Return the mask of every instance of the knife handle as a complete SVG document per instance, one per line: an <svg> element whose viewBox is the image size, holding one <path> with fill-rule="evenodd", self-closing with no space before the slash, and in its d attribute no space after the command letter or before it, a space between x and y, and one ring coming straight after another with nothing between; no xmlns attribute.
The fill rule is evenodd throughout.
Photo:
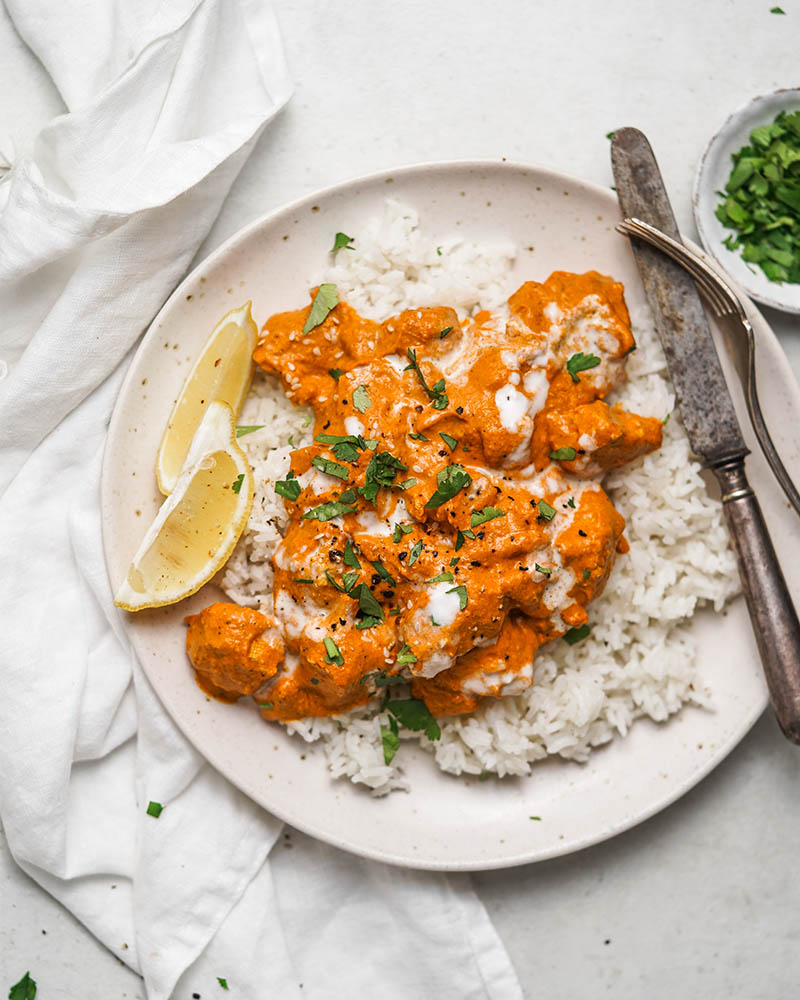
<svg viewBox="0 0 800 1000"><path fill-rule="evenodd" d="M800 743L800 624L781 570L757 499L746 478L743 458L711 468L721 487L723 508L736 554L743 590L762 662L772 703L778 723L785 736L794 743Z"/></svg>

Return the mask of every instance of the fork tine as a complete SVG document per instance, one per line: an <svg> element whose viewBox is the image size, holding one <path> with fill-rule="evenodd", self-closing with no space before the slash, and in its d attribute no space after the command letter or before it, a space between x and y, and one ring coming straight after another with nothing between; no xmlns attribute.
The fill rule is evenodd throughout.
<svg viewBox="0 0 800 1000"><path fill-rule="evenodd" d="M636 236L650 243L669 255L691 273L701 291L706 290L706 297L717 315L738 315L740 319L746 319L746 315L739 299L725 281L699 257L681 243L672 239L665 234L638 219L632 218L623 220L616 228L622 233Z"/></svg>

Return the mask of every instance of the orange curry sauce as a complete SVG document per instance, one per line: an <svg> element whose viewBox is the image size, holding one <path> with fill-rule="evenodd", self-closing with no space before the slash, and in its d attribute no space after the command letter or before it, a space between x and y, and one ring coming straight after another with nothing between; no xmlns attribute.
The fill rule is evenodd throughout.
<svg viewBox="0 0 800 1000"><path fill-rule="evenodd" d="M586 625L588 604L605 586L617 552L625 552L624 523L598 482L605 472L661 446L661 421L633 415L602 400L625 376L625 356L635 347L621 285L602 275L555 272L545 283L527 282L510 297L508 314L501 317L482 312L460 323L452 308L411 309L380 324L361 317L343 301L321 323L303 335L311 306L268 319L253 358L265 371L279 376L290 401L314 407L315 444L294 452L282 492L290 523L274 557L274 615L221 602L188 619L187 653L205 690L229 699L255 694L266 719L281 720L337 714L367 702L387 676L408 676L412 692L436 716L472 712L484 698L518 693L531 684L533 656L540 645Z"/></svg>

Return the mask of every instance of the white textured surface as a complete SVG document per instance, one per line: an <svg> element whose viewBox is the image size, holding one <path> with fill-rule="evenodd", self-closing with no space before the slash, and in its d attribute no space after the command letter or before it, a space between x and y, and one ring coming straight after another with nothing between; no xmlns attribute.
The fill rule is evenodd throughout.
<svg viewBox="0 0 800 1000"><path fill-rule="evenodd" d="M497 5L451 0L384 5L355 0L339 5L275 0L297 89L287 110L264 137L233 190L201 256L256 215L333 181L395 164L454 157L501 157L538 162L602 184L612 184L605 132L626 123L642 128L652 140L681 227L692 236L690 187L698 155L730 110L759 93L796 84L796 41L800 27L800 8L786 0L786 17L769 14L770 4L738 0L676 1L669 5L625 0L526 3L516 0ZM671 1000L676 996L770 998L791 995L800 973L800 915L794 890L800 798L796 795L800 753L783 740L771 718L764 718L729 760L677 805L640 827L583 853L530 867L475 876L529 996L561 1000L605 995ZM0 989L7 989L29 967L44 997L124 998L140 996L139 981L5 859L0 872ZM62 106L45 77L0 13L0 151L23 150L40 126ZM796 320L765 312L799 374L800 342ZM197 986L203 998L221 995L215 982Z"/></svg>

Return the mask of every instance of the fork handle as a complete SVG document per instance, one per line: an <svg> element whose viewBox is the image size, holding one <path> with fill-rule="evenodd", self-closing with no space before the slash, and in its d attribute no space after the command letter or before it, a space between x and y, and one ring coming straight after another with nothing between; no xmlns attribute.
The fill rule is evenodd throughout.
<svg viewBox="0 0 800 1000"><path fill-rule="evenodd" d="M743 458L711 468L721 487L723 508L736 554L743 590L760 654L773 708L780 727L787 739L800 744L800 625L757 499L747 480Z"/></svg>

